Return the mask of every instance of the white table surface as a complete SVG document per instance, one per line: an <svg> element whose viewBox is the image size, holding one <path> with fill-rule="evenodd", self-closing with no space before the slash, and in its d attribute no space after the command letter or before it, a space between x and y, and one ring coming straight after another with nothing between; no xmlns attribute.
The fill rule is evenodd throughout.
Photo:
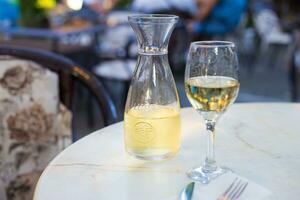
<svg viewBox="0 0 300 200"><path fill-rule="evenodd" d="M191 108L182 109L181 115L182 121L182 146L177 156L170 160L159 162L149 162L137 160L126 155L123 145L123 123L119 123L97 131L83 138L66 149L51 162L42 175L36 188L34 200L108 200L112 199L117 200L155 200L174 199L180 191L189 181L185 174L188 169L201 164L204 158L206 140L203 123L199 114ZM217 125L216 148L217 162L229 167L239 174L271 190L274 195L272 199L300 199L300 104L258 104L234 104L221 118Z"/></svg>

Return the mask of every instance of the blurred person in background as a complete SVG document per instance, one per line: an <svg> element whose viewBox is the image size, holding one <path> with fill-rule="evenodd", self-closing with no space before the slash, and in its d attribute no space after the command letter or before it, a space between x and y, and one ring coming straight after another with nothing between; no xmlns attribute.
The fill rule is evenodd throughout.
<svg viewBox="0 0 300 200"><path fill-rule="evenodd" d="M99 14L104 15L106 14L114 8L120 1L121 0L84 0L84 5L88 6L89 7L93 10L97 12Z"/></svg>
<svg viewBox="0 0 300 200"><path fill-rule="evenodd" d="M72 9L70 10L72 11L68 13L68 18L72 19L73 18L81 19L89 22L95 25L97 25L105 21L105 16L110 13L109 12L115 8L116 4L122 0L63 0L64 4L66 4L68 8Z"/></svg>
<svg viewBox="0 0 300 200"><path fill-rule="evenodd" d="M174 31L171 38L169 48L169 53L171 65L179 71L180 70L184 69L185 57L185 53L189 43L190 39L195 40L211 39L212 36L220 35L224 35L234 30L239 23L246 10L247 0L133 0L132 5L132 10L134 11L146 13L164 13L177 15L181 18Z"/></svg>
<svg viewBox="0 0 300 200"><path fill-rule="evenodd" d="M19 17L19 8L17 0L0 0L0 28L3 27L8 27L17 25L17 24Z"/></svg>
<svg viewBox="0 0 300 200"><path fill-rule="evenodd" d="M132 10L137 12L148 13L170 13L179 15L180 17L187 18L191 18L197 11L197 6L195 0L150 0L152 1L146 0L133 0L132 5Z"/></svg>
<svg viewBox="0 0 300 200"><path fill-rule="evenodd" d="M247 0L196 0L197 10L192 21L188 25L188 29L190 33L201 38L210 38L211 36L222 35L229 33L235 29L239 23L246 10L247 4Z"/></svg>
<svg viewBox="0 0 300 200"><path fill-rule="evenodd" d="M82 10L76 11L83 17L87 19L95 24L98 24L106 20L105 16L109 15L109 13L115 9L127 7L126 6L132 2L129 0L83 0ZM73 1L77 1L79 0L75 0Z"/></svg>
<svg viewBox="0 0 300 200"><path fill-rule="evenodd" d="M219 35L223 35L232 31L239 23L241 18L246 10L247 0L150 0L134 0L132 3L132 10L145 13L169 13L176 14L189 20L188 24L188 28L189 32L193 35L205 37L210 36Z"/></svg>

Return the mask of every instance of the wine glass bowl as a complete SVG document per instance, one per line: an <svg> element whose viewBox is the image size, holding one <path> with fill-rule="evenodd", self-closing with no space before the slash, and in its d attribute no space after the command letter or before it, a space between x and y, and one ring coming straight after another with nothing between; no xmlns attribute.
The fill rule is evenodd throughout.
<svg viewBox="0 0 300 200"><path fill-rule="evenodd" d="M232 42L222 41L203 41L199 42L193 42L190 47L187 62L185 74L185 91L189 100L193 107L193 108L197 110L203 118L205 122L208 138L207 154L203 166L192 169L187 174L191 179L205 183L209 183L211 180L228 171L228 168L223 168L218 166L214 158L215 126L218 119L236 99L239 90L238 71L238 62L235 50L235 46Z"/></svg>

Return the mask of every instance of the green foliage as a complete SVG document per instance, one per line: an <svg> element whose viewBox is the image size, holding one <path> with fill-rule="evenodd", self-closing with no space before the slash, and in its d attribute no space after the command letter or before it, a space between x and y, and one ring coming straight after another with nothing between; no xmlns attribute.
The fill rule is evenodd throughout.
<svg viewBox="0 0 300 200"><path fill-rule="evenodd" d="M21 13L20 25L25 27L36 28L47 28L49 27L49 23L47 17L46 10L37 7L37 0L19 0L19 4Z"/></svg>
<svg viewBox="0 0 300 200"><path fill-rule="evenodd" d="M132 0L119 0L115 7L115 8L119 9L123 9L128 7L132 2Z"/></svg>

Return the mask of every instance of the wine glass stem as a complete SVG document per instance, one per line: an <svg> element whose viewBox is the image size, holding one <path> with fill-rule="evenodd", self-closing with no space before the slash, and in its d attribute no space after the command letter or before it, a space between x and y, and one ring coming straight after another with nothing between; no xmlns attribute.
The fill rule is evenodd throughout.
<svg viewBox="0 0 300 200"><path fill-rule="evenodd" d="M207 132L207 152L205 162L203 167L203 171L204 170L208 172L211 172L216 170L217 169L217 165L216 165L214 148L215 138L215 121L207 120L205 120L206 128Z"/></svg>

